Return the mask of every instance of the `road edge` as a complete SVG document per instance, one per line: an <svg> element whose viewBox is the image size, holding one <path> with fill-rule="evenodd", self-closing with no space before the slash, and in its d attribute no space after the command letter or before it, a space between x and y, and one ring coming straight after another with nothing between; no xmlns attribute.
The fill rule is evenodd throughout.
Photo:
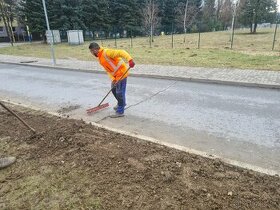
<svg viewBox="0 0 280 210"><path fill-rule="evenodd" d="M253 83L244 82L232 81L218 80L210 79L206 79L187 77L178 77L166 76L158 75L144 74L140 74L130 73L130 77L139 77L143 78L162 79L171 80L182 81L200 83L212 84L225 85L233 86L252 87L257 88L276 89L280 89L280 85L267 84ZM24 66L28 66L44 68L68 71L81 72L87 73L102 74L106 74L106 72L105 71L101 71L84 69L77 69L65 67L46 65L44 65L40 64L40 65L32 63L33 64L23 63L16 63L10 62L0 61L0 63L5 64L17 65Z"/></svg>

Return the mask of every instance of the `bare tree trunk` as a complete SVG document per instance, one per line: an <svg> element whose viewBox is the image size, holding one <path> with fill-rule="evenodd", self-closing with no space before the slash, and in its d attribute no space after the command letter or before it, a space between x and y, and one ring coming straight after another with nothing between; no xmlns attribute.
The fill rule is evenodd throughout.
<svg viewBox="0 0 280 210"><path fill-rule="evenodd" d="M146 0L145 6L142 11L143 13L143 21L145 28L146 31L148 36L149 36L149 41L150 47L152 47L152 43L154 40L154 33L156 26L158 22L158 5L153 1L155 0Z"/></svg>
<svg viewBox="0 0 280 210"><path fill-rule="evenodd" d="M15 38L12 25L12 21L11 21L10 17L7 17L8 21L6 22L8 22L8 26L10 30L10 35L12 39L13 43L15 43Z"/></svg>
<svg viewBox="0 0 280 210"><path fill-rule="evenodd" d="M257 26L257 22L255 20L253 31L253 33L256 33Z"/></svg>
<svg viewBox="0 0 280 210"><path fill-rule="evenodd" d="M253 31L253 25L254 24L250 23L250 33L254 32Z"/></svg>
<svg viewBox="0 0 280 210"><path fill-rule="evenodd" d="M11 45L14 46L13 44L13 40L10 26L8 18L8 16L4 7L5 7L4 4L4 3L2 0L0 3L0 10L1 14L5 27L7 34L8 38L9 37Z"/></svg>
<svg viewBox="0 0 280 210"><path fill-rule="evenodd" d="M257 25L258 21L258 17L256 16L258 16L259 8L259 2L261 1L257 0L257 5L255 9L253 11L253 25L254 23L253 32L251 33L256 33Z"/></svg>
<svg viewBox="0 0 280 210"><path fill-rule="evenodd" d="M184 17L184 44L186 41L186 30L187 32L186 23L187 13L189 0L187 0L186 3Z"/></svg>
<svg viewBox="0 0 280 210"><path fill-rule="evenodd" d="M9 21L7 19L6 14L4 8L3 2L1 0L0 5L0 10L3 21L5 26L6 32L12 46L13 46L13 41L10 28L9 25Z"/></svg>
<svg viewBox="0 0 280 210"><path fill-rule="evenodd" d="M155 7L154 0L150 0L149 5L150 5L149 12L150 14L149 15L150 19L149 17L150 31L150 47L152 47L152 42L154 42L154 38L153 37L154 32L155 16Z"/></svg>
<svg viewBox="0 0 280 210"><path fill-rule="evenodd" d="M152 0L152 4L151 7L152 5L151 10L151 42L153 42L153 26L154 12L154 0Z"/></svg>
<svg viewBox="0 0 280 210"><path fill-rule="evenodd" d="M11 20L8 16L7 18L7 23L9 31L10 37L12 41L12 43L15 43L15 38L12 25L11 22Z"/></svg>

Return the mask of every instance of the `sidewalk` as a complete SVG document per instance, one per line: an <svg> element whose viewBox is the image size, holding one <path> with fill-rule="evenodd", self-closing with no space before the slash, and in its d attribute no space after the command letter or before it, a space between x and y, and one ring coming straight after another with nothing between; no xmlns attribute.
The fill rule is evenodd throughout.
<svg viewBox="0 0 280 210"><path fill-rule="evenodd" d="M150 77L157 78L161 78L181 80L198 82L213 83L246 86L280 89L280 71L241 69L227 69L191 67L173 66L151 65L141 65L136 62L136 66L131 72L132 76ZM105 73L101 66L93 58L93 61L86 61L59 59L55 68L74 70L89 71L101 73ZM0 63L8 63L35 66L54 67L51 59L5 55L0 55Z"/></svg>

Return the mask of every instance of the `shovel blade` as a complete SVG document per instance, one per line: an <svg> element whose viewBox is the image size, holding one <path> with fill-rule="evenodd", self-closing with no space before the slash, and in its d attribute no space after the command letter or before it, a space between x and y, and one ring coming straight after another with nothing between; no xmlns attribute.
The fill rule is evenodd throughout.
<svg viewBox="0 0 280 210"><path fill-rule="evenodd" d="M106 104L102 104L96 107L91 108L86 110L88 114L97 112L98 111L105 108L109 107L109 103L104 103Z"/></svg>

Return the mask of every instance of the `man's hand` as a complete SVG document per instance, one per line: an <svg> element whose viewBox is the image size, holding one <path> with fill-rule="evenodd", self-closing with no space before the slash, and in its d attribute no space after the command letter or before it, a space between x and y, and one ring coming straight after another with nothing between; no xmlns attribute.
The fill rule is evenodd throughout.
<svg viewBox="0 0 280 210"><path fill-rule="evenodd" d="M135 65L134 61L131 59L129 62L130 69L131 67L132 69Z"/></svg>

